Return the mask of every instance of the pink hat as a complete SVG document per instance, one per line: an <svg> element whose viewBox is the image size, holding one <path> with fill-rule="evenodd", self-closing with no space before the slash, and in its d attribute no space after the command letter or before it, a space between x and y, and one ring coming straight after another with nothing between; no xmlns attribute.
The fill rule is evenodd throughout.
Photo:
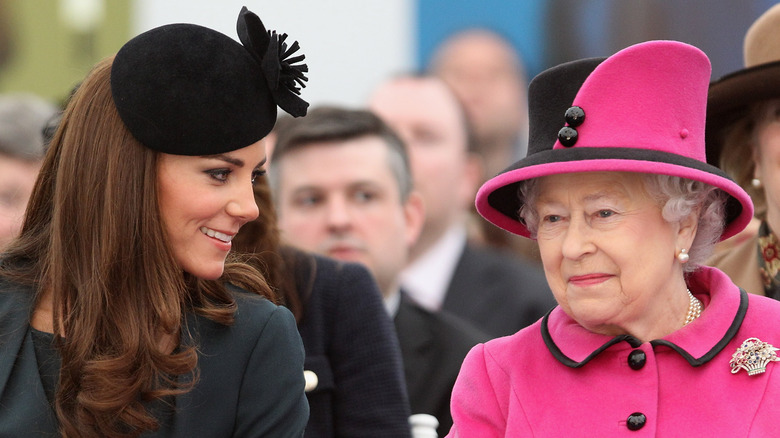
<svg viewBox="0 0 780 438"><path fill-rule="evenodd" d="M565 173L603 171L635 172L676 176L706 183L723 190L730 195L726 208L726 225L721 240L734 235L746 226L753 214L753 206L748 194L722 171L706 162L704 136L707 93L711 70L709 60L703 52L693 46L673 41L650 41L631 46L605 59L585 59L559 65L543 72L533 79L529 87L529 110L530 124L528 156L485 183L477 193L476 206L480 214L492 223L513 233L529 237L529 232L519 219L518 212L522 204L517 192L519 182L536 177Z"/></svg>

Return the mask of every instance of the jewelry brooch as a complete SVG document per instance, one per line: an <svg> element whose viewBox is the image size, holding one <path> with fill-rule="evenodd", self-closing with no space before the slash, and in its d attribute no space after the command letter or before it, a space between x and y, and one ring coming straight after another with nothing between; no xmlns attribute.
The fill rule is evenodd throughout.
<svg viewBox="0 0 780 438"><path fill-rule="evenodd" d="M764 373L769 362L780 361L776 353L780 349L773 347L770 343L763 342L756 338L747 338L733 355L729 365L731 366L731 373L736 373L741 369L745 369L749 376Z"/></svg>

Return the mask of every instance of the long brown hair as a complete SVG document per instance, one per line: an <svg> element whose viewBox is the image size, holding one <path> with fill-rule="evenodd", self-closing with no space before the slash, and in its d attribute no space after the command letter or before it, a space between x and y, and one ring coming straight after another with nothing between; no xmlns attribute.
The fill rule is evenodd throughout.
<svg viewBox="0 0 780 438"><path fill-rule="evenodd" d="M160 422L145 408L145 403L186 392L197 382L197 347L184 345L172 352L162 339L178 341L183 332L184 312L191 311L222 324L232 324L236 304L222 281L202 281L184 273L174 260L165 235L157 200L157 153L143 146L128 132L117 113L110 90L111 57L97 64L70 99L46 156L27 211L21 235L8 250L0 271L0 275L33 287L39 300L45 290L53 296L53 322L62 364L54 405L64 437L133 436L158 428ZM245 265L227 263L223 278L255 292L271 297L270 290L259 273Z"/></svg>
<svg viewBox="0 0 780 438"><path fill-rule="evenodd" d="M277 222L277 217L267 176L263 175L256 179L254 193L259 212L258 218L244 225L232 241L233 251L242 256L243 260L257 268L267 280L282 302L293 314L299 323L303 316L305 300L311 292L316 269L316 261L310 254L282 245Z"/></svg>

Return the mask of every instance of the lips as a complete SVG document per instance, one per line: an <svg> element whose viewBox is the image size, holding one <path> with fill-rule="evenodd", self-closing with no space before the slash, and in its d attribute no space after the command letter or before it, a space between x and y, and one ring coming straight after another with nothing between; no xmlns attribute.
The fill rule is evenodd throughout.
<svg viewBox="0 0 780 438"><path fill-rule="evenodd" d="M358 253L359 249L355 247L351 246L345 246L336 246L330 247L326 252L332 256L345 255Z"/></svg>
<svg viewBox="0 0 780 438"><path fill-rule="evenodd" d="M603 282L613 277L613 276L608 274L602 273L593 273L591 274L577 275L569 278L569 283L582 286L589 285L598 284Z"/></svg>
<svg viewBox="0 0 780 438"><path fill-rule="evenodd" d="M205 227L201 227L200 230L202 233L208 236L219 240L226 243L230 243L236 234L228 234L224 233Z"/></svg>

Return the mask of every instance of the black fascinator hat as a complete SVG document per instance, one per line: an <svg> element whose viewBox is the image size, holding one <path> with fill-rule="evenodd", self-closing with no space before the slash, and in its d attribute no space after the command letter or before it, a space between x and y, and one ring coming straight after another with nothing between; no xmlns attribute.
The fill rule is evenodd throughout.
<svg viewBox="0 0 780 438"><path fill-rule="evenodd" d="M218 31L192 24L174 24L158 27L134 37L121 48L114 59L111 72L111 88L113 99L122 120L134 137L147 147L160 152L178 155L209 155L223 153L242 148L254 143L267 135L276 123L277 106L295 117L306 115L308 103L299 97L301 88L305 86L307 66L301 63L305 55L292 56L299 50L298 42L287 45L287 34L278 34L274 31L267 31L259 17L244 7L238 16L237 31L241 44Z"/></svg>

